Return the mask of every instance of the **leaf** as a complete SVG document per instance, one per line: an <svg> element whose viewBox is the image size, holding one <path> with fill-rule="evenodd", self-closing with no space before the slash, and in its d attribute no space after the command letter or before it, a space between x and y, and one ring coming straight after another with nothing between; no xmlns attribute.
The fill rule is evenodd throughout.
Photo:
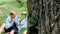
<svg viewBox="0 0 60 34"><path fill-rule="evenodd" d="M31 22L27 25L30 27L34 25L35 23L36 25L36 21L32 18L30 16L29 21Z"/></svg>

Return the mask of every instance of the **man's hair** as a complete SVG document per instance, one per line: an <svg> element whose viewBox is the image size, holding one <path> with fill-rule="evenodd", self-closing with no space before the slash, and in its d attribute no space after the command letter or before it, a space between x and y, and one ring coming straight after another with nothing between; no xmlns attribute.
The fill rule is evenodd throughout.
<svg viewBox="0 0 60 34"><path fill-rule="evenodd" d="M15 11L11 11L10 14L11 15L13 15L17 13Z"/></svg>
<svg viewBox="0 0 60 34"><path fill-rule="evenodd" d="M13 13L10 13L10 15L13 15Z"/></svg>

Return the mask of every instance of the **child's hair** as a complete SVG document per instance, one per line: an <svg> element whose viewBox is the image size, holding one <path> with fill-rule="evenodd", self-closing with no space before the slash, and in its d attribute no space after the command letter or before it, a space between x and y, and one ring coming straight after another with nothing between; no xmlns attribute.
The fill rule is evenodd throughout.
<svg viewBox="0 0 60 34"><path fill-rule="evenodd" d="M22 12L22 16L23 15L27 16L27 12Z"/></svg>

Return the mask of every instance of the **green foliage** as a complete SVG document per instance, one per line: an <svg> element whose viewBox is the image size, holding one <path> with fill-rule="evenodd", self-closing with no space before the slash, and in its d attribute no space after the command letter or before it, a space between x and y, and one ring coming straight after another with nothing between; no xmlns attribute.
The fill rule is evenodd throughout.
<svg viewBox="0 0 60 34"><path fill-rule="evenodd" d="M31 17L28 19L30 23L29 22L28 27L30 27L34 25L35 23L36 25L36 21Z"/></svg>
<svg viewBox="0 0 60 34"><path fill-rule="evenodd" d="M25 27L21 28L20 32L22 33L19 34L23 34L24 31L28 29L27 28L23 28Z"/></svg>
<svg viewBox="0 0 60 34"><path fill-rule="evenodd" d="M2 4L1 0L0 2L0 6Z"/></svg>
<svg viewBox="0 0 60 34"><path fill-rule="evenodd" d="M7 17L8 16L0 16L0 25L1 27L2 23L5 23L5 21Z"/></svg>
<svg viewBox="0 0 60 34"><path fill-rule="evenodd" d="M26 3L19 3L11 1L6 2L4 3L12 7L18 8L26 6Z"/></svg>

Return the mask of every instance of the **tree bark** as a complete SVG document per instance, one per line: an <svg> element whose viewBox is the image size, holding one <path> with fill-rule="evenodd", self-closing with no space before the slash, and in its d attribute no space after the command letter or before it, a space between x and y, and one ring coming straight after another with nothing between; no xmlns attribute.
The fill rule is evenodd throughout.
<svg viewBox="0 0 60 34"><path fill-rule="evenodd" d="M36 24L29 29L29 33L32 34L60 34L59 31L60 33L59 29L60 31L60 17L59 19L60 15L60 1L59 3L60 0L28 0L28 2L27 7L29 12L27 13L29 14L28 17L28 18L31 17L36 20ZM35 30L36 28L36 32Z"/></svg>

